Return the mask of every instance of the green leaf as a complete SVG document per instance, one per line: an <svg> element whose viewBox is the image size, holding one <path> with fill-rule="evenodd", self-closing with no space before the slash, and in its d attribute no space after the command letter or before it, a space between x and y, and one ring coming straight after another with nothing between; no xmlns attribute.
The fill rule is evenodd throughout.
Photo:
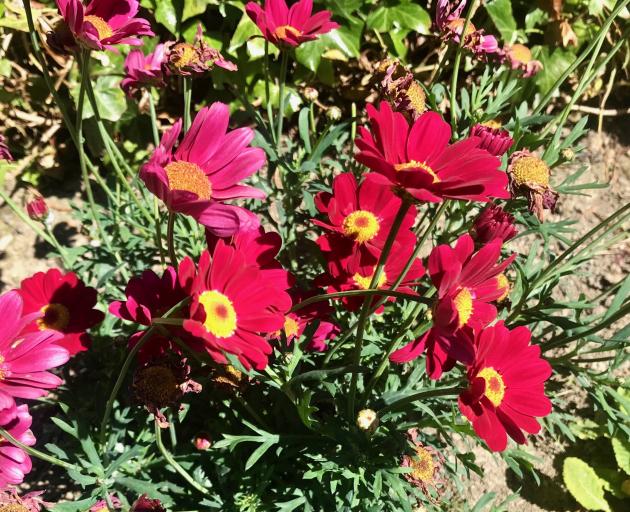
<svg viewBox="0 0 630 512"><path fill-rule="evenodd" d="M177 26L178 22L176 10L172 0L160 0L156 2L157 6L154 15L157 21L166 27L172 34L177 35Z"/></svg>
<svg viewBox="0 0 630 512"><path fill-rule="evenodd" d="M182 21L185 21L191 18L200 14L204 13L208 5L216 5L219 3L215 0L184 0L182 17ZM157 2L161 4L161 0Z"/></svg>
<svg viewBox="0 0 630 512"><path fill-rule="evenodd" d="M580 459L573 457L569 457L564 461L563 468L563 476L564 482L567 488L579 504L588 510L598 510L610 512L610 508L604 497L604 482L599 478L594 470L585 462Z"/></svg>
<svg viewBox="0 0 630 512"><path fill-rule="evenodd" d="M311 152L310 132L309 123L309 107L305 107L300 110L298 124L300 137L304 145L304 147L307 153Z"/></svg>
<svg viewBox="0 0 630 512"><path fill-rule="evenodd" d="M89 509L96 501L96 498L88 498L82 500L76 501L56 503L52 508L53 512L82 512Z"/></svg>
<svg viewBox="0 0 630 512"><path fill-rule="evenodd" d="M503 40L508 43L514 42L517 29L517 25L512 10L512 0L493 0L486 4L486 9L497 29L500 33Z"/></svg>
<svg viewBox="0 0 630 512"><path fill-rule="evenodd" d="M67 471L69 476L77 483L83 487L94 484L98 480L92 476L85 475L73 469L68 469Z"/></svg>
<svg viewBox="0 0 630 512"><path fill-rule="evenodd" d="M245 468L246 471L250 469L264 454L270 447L277 443L278 439L276 436L276 438L272 438L268 440L263 443L251 454L246 463Z"/></svg>
<svg viewBox="0 0 630 512"><path fill-rule="evenodd" d="M613 449L617 463L618 467L630 476L630 442L626 439L622 439L618 436L616 436L611 439Z"/></svg>
<svg viewBox="0 0 630 512"><path fill-rule="evenodd" d="M543 68L534 78L539 91L544 94L551 90L555 83L576 58L574 53L557 48L551 54L548 47L543 47L535 57L543 64Z"/></svg>
<svg viewBox="0 0 630 512"><path fill-rule="evenodd" d="M259 35L260 31L254 22L249 17L247 14L243 14L239 22L229 43L228 52L232 53L239 48L250 39L253 35ZM263 46L264 48L264 41Z"/></svg>
<svg viewBox="0 0 630 512"><path fill-rule="evenodd" d="M428 34L431 26L431 18L427 11L418 5L410 2L402 2L397 5L391 6L382 6L371 12L367 17L366 24L370 28L380 32L389 32L393 27L410 29L422 34Z"/></svg>

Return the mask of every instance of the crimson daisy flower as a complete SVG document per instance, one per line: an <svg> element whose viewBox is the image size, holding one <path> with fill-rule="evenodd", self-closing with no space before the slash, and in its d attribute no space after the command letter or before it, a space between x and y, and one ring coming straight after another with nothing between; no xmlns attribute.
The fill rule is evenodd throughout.
<svg viewBox="0 0 630 512"><path fill-rule="evenodd" d="M5 488L9 485L17 485L22 483L25 475L31 471L32 465L29 455L21 448L15 446L5 439L0 438L0 488ZM32 418L29 413L27 405L23 405L17 406L11 403L11 406L0 410L0 426L18 441L27 446L33 446L36 441L30 429L32 422Z"/></svg>
<svg viewBox="0 0 630 512"><path fill-rule="evenodd" d="M359 150L355 158L373 171L383 174L393 183L403 188L416 199L420 201L440 202L445 198L480 201L489 201L489 197L508 198L507 186L508 182L506 174L499 170L500 160L479 146L482 139L472 136L450 145L451 128L436 112L426 112L416 119L411 126L402 114L393 111L387 102L381 102L379 111L372 105L366 106L371 128L360 127L359 136L355 142Z"/></svg>
<svg viewBox="0 0 630 512"><path fill-rule="evenodd" d="M376 264L369 264L365 265L348 266L347 271L337 276L324 275L318 279L318 285L327 286L327 293L332 293L353 290L364 290L369 288L376 269ZM404 245L396 240L385 263L383 271L376 286L379 289L390 289L398 279L411 256L414 249L414 243ZM418 280L424 275L425 269L420 259L416 258L401 283L397 286L396 290L402 292L415 295L414 287L418 284ZM364 297L342 297L342 302L348 311L356 311L364 301ZM381 313L385 307L381 306L375 313ZM388 301L394 301L395 297L389 297Z"/></svg>
<svg viewBox="0 0 630 512"><path fill-rule="evenodd" d="M191 318L184 321L183 327L192 335L203 341L206 350L217 363L228 364L224 352L234 354L246 368L265 369L272 347L263 336L283 328L286 313L291 306L291 298L285 291L286 277L272 277L262 271L258 265L248 263L245 252L218 241L212 255L207 251L202 252L192 286Z"/></svg>
<svg viewBox="0 0 630 512"><path fill-rule="evenodd" d="M476 433L485 440L491 450L500 452L507 447L507 435L520 444L526 444L524 431L531 434L539 433L541 427L536 418L548 415L551 411L551 402L545 395L544 384L551 374L552 370L549 363L541 358L539 345L530 345L531 333L527 327L523 326L510 330L500 321L496 325L487 327L478 333L475 338L476 352L474 361L469 367L467 373L469 388L460 394L458 402L462 414L470 421Z"/></svg>
<svg viewBox="0 0 630 512"><path fill-rule="evenodd" d="M368 174L359 187L353 173L342 173L333 179L332 193L321 192L316 196L315 204L319 211L328 216L329 223L314 219L313 223L330 231L317 239L317 243L329 262L329 271L336 276L340 276L349 267L357 268L363 265L372 265L376 264L402 202L391 190L391 185L379 175L375 173ZM412 206L404 219L396 239L405 245L416 241L410 229L414 222L416 214L416 208Z"/></svg>
<svg viewBox="0 0 630 512"><path fill-rule="evenodd" d="M59 269L51 269L46 272L39 272L28 278L23 280L18 291L24 302L24 313L43 312L42 316L26 328L30 332L47 329L53 330L63 334L59 344L67 349L71 355L88 349L91 345L91 339L86 330L99 324L104 319L104 313L93 308L97 301L97 293L94 288L86 286L72 271L63 275Z"/></svg>
<svg viewBox="0 0 630 512"><path fill-rule="evenodd" d="M92 0L86 7L81 0L55 0L60 12L72 34L82 44L88 48L96 50L113 49L115 44L123 44L135 46L142 45L142 41L136 36L153 36L154 34L147 20L136 17L139 9L139 2L135 0Z"/></svg>
<svg viewBox="0 0 630 512"><path fill-rule="evenodd" d="M313 4L312 0L300 0L289 8L284 0L265 0L264 9L255 2L248 2L245 7L246 12L262 32L264 38L278 47L296 47L305 42L316 40L318 36L339 28L339 24L330 20L332 13L326 10L312 14Z"/></svg>
<svg viewBox="0 0 630 512"><path fill-rule="evenodd" d="M243 179L252 175L264 165L266 159L263 149L248 146L254 137L254 131L246 126L228 132L229 110L227 105L217 102L196 114L193 124L175 151L174 147L182 129L181 119L163 135L160 144L150 159L141 169L140 176L150 191L162 200L171 211L190 215L214 234L221 237L230 236L238 231L259 227L258 219L252 212L237 206L223 203L240 198L251 198L264 199L264 191L238 183Z"/></svg>
<svg viewBox="0 0 630 512"><path fill-rule="evenodd" d="M143 87L157 87L165 85L162 67L165 60L165 44L158 44L153 51L145 56L141 49L132 50L127 56L124 63L125 76L121 83L121 87L128 97L132 97L135 94Z"/></svg>
<svg viewBox="0 0 630 512"><path fill-rule="evenodd" d="M453 248L447 245L438 245L429 256L428 267L430 277L437 290L437 297L432 311L433 325L424 335L391 354L390 359L396 363L403 363L419 357L426 349L427 354L426 361L427 375L433 379L438 379L444 371L451 369L457 360L470 364L474 356L472 329L477 330L487 325L496 318L496 307L489 303L505 295L505 287L498 278L516 256L514 255L499 263L502 241L496 238L475 252L474 243L469 234L460 237Z"/></svg>

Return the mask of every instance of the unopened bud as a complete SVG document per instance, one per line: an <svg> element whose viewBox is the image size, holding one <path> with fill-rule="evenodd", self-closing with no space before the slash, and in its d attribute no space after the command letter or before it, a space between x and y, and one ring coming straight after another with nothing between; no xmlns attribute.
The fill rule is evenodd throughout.
<svg viewBox="0 0 630 512"><path fill-rule="evenodd" d="M327 118L331 121L338 121L342 118L342 114L341 110L337 107L333 106L328 109L326 113Z"/></svg>
<svg viewBox="0 0 630 512"><path fill-rule="evenodd" d="M570 162L574 160L575 156L575 152L570 148L566 148L562 150L561 155L564 160L568 162Z"/></svg>
<svg viewBox="0 0 630 512"><path fill-rule="evenodd" d="M201 432L196 435L193 440L193 443L196 449L200 451L205 451L209 449L212 445L211 438L209 434L205 432Z"/></svg>
<svg viewBox="0 0 630 512"><path fill-rule="evenodd" d="M358 412L356 423L359 429L365 432L370 434L374 432L379 424L379 420L377 414L374 410L370 409L364 409Z"/></svg>
<svg viewBox="0 0 630 512"><path fill-rule="evenodd" d="M315 102L318 98L319 94L317 90L315 88L311 87L306 87L303 93L306 100L310 102Z"/></svg>
<svg viewBox="0 0 630 512"><path fill-rule="evenodd" d="M46 202L44 198L38 193L34 193L31 198L27 201L26 208L27 213L29 217L33 220L40 222L45 222L49 214L49 210Z"/></svg>

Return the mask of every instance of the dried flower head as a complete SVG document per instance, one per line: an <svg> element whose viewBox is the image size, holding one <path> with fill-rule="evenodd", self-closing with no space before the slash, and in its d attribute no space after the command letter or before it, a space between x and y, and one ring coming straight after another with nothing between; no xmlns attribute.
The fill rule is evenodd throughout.
<svg viewBox="0 0 630 512"><path fill-rule="evenodd" d="M53 505L40 498L44 491L39 491L33 492L20 496L15 487L8 487L0 491L0 512L39 512L43 506L49 507Z"/></svg>
<svg viewBox="0 0 630 512"><path fill-rule="evenodd" d="M220 367L215 370L211 379L215 386L221 390L228 393L242 392L248 384L249 380L248 376L231 365L226 365Z"/></svg>
<svg viewBox="0 0 630 512"><path fill-rule="evenodd" d="M429 488L432 488L439 492L443 481L438 475L444 462L444 457L433 447L427 446L418 440L418 431L416 428L408 429L407 436L408 440L414 452L413 455L404 454L402 458L401 467L411 468L410 472L404 474L405 478L412 484L419 488L426 496L430 497Z"/></svg>
<svg viewBox="0 0 630 512"><path fill-rule="evenodd" d="M305 87L303 93L305 99L309 102L314 102L318 99L319 95L318 90L312 87Z"/></svg>
<svg viewBox="0 0 630 512"><path fill-rule="evenodd" d="M375 431L379 424L379 419L376 412L371 409L364 409L358 412L356 423L359 429L369 434L371 434Z"/></svg>
<svg viewBox="0 0 630 512"><path fill-rule="evenodd" d="M326 112L326 117L331 121L338 121L342 118L342 113L341 109L335 106L331 106Z"/></svg>
<svg viewBox="0 0 630 512"><path fill-rule="evenodd" d="M416 81L409 69L403 66L398 59L387 58L379 62L376 67L375 76L378 82L377 86L380 96L392 104L393 110L403 113L406 117L412 121L416 119L427 110L426 105L426 95L424 90L420 84Z"/></svg>
<svg viewBox="0 0 630 512"><path fill-rule="evenodd" d="M531 50L527 47L521 44L516 43L512 45L507 45L501 50L500 54L504 63L509 64L513 70L517 69L522 71L525 78L530 77L534 75L544 68L540 61L534 59Z"/></svg>
<svg viewBox="0 0 630 512"><path fill-rule="evenodd" d="M535 156L527 150L514 152L511 156L508 168L509 187L512 197L523 196L527 198L530 211L536 215L541 223L544 218L543 211L546 209L553 211L557 202L558 197L558 193L553 190L550 185L550 169L546 163L541 159Z"/></svg>

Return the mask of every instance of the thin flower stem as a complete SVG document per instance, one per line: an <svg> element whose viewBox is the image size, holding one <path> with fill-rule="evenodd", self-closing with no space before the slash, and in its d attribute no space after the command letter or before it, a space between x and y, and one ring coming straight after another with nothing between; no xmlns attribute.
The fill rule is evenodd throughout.
<svg viewBox="0 0 630 512"><path fill-rule="evenodd" d="M383 407L378 412L378 416L381 417L386 413L397 409L403 406L421 399L457 395L464 391L464 388L458 387L453 387L449 388L441 388L422 391L408 396Z"/></svg>
<svg viewBox="0 0 630 512"><path fill-rule="evenodd" d="M183 77L184 106L183 129L183 133L186 133L190 127L191 123L191 112L192 90L192 79L189 77Z"/></svg>
<svg viewBox="0 0 630 512"><path fill-rule="evenodd" d="M177 268L178 262L174 244L174 230L176 214L175 212L169 211L167 231L167 243L169 256L171 264L174 268Z"/></svg>
<svg viewBox="0 0 630 512"><path fill-rule="evenodd" d="M162 325L167 325L182 326L183 324L183 319L177 318L166 318L160 317L158 318L153 318L152 321L153 324Z"/></svg>
<svg viewBox="0 0 630 512"><path fill-rule="evenodd" d="M64 468L65 469L73 470L81 473L81 468L71 463L65 462L50 455L42 452L29 446L25 445L12 436L9 432L2 428L0 428L0 438L23 450L30 455L39 459Z"/></svg>
<svg viewBox="0 0 630 512"><path fill-rule="evenodd" d="M382 274L383 270L401 226L411 206L410 201L404 200L401 204L398 212L394 220L373 275L370 285L371 289L376 287ZM359 317L353 359L352 363L355 368L359 366L363 344L363 339L366 321L370 313L370 307L373 299L369 296L364 299ZM358 378L358 372L353 369L351 373L351 379L348 406L348 416L351 421L354 419L355 407L356 390Z"/></svg>
<svg viewBox="0 0 630 512"><path fill-rule="evenodd" d="M149 100L149 108L151 121L153 140L154 144L157 149L160 143L160 139L158 127L157 117L155 105L151 88L148 92Z"/></svg>
<svg viewBox="0 0 630 512"><path fill-rule="evenodd" d="M194 480L192 476L178 463L170 452L166 448L163 443L161 435L161 429L156 419L155 424L155 438L158 449L164 458L180 476L181 476L197 491L204 495L208 495L209 491L200 484Z"/></svg>
<svg viewBox="0 0 630 512"><path fill-rule="evenodd" d="M273 142L275 142L274 138L275 134L273 127L275 126L274 118L273 113L273 107L271 99L270 88L270 77L269 54L269 43L265 38L264 70L265 78L265 95L268 125L270 134Z"/></svg>
<svg viewBox="0 0 630 512"><path fill-rule="evenodd" d="M155 221L155 226L156 244L158 248L161 266L166 267L165 254L162 238L161 222L158 198L154 196L153 201L153 206ZM149 105L152 129L154 144L156 148L160 145L160 141L156 111L151 89L149 92Z"/></svg>
<svg viewBox="0 0 630 512"><path fill-rule="evenodd" d="M71 269L72 267L69 261L65 250L57 238L50 226L44 222L43 224L47 234L48 234L53 245L56 249L60 256L62 260L63 264L66 269Z"/></svg>
<svg viewBox="0 0 630 512"><path fill-rule="evenodd" d="M451 125L454 136L457 132L457 112L458 108L457 103L457 88L458 76L461 60L463 47L466 37L466 32L473 14L475 10L477 1L473 0L469 4L466 17L459 37L459 43L456 50L453 71L451 79L450 97L451 109Z"/></svg>
<svg viewBox="0 0 630 512"><path fill-rule="evenodd" d="M283 129L285 102L285 86L288 64L288 59L289 55L288 51L284 50L281 53L281 64L279 80L279 108L277 124L276 144L280 144L281 137Z"/></svg>

